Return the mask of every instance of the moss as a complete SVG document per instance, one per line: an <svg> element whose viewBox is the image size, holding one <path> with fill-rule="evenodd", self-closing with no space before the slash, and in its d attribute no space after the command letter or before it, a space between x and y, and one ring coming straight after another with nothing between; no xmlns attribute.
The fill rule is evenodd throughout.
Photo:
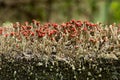
<svg viewBox="0 0 120 80"><path fill-rule="evenodd" d="M108 80L112 80L116 79L119 80L120 78L120 60L104 59L96 58L96 60L95 61L85 60L84 58L80 58L76 60L71 61L66 59L67 60L58 59L58 58L54 56L54 57L52 56L45 60L46 59L42 59L46 56L42 56L42 58L35 58L35 57L30 60L25 59L27 58L20 59L12 58L13 57L7 58L5 57L7 56L1 55L0 58L1 58L0 71L0 79L3 80L22 80L49 80L81 80L92 79L99 80L97 79Z"/></svg>

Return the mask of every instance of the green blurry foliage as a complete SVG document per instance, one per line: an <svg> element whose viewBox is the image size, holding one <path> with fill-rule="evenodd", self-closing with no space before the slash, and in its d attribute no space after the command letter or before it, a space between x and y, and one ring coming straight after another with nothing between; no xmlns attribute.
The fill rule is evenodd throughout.
<svg viewBox="0 0 120 80"><path fill-rule="evenodd" d="M120 5L119 1L113 1L111 4L110 9L112 19L113 17L112 21L116 22L120 22Z"/></svg>
<svg viewBox="0 0 120 80"><path fill-rule="evenodd" d="M119 0L24 0L26 1L18 0L19 1L14 0L8 1L10 0L1 0L0 3L0 15L3 15L1 16L0 17L1 21L0 22L1 23L8 21L13 22L19 21L22 22L27 21L31 21L32 19L36 19L41 21L42 22L55 22L60 23L68 21L72 19L81 20L88 20L94 22L99 22L97 21L104 23L111 23L116 22L117 24L120 20L120 4ZM5 13L5 17L4 15Z"/></svg>

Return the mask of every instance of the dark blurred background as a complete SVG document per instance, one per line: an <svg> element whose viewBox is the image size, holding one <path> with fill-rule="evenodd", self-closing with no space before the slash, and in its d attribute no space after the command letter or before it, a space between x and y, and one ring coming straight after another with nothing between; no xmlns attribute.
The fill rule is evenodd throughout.
<svg viewBox="0 0 120 80"><path fill-rule="evenodd" d="M120 1L118 0L0 0L0 24L6 22L13 22L20 21L18 22L31 21L33 19L40 20L42 22L55 22L60 23L68 21L72 19L81 20L88 20L94 22L101 22L109 24L114 22L119 23L120 21Z"/></svg>

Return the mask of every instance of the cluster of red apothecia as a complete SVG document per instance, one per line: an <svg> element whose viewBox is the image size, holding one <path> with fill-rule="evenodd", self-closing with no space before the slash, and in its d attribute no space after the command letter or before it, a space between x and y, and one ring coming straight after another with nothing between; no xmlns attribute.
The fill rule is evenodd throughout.
<svg viewBox="0 0 120 80"><path fill-rule="evenodd" d="M78 40L80 41L84 40L84 38L85 37L87 33L88 36L89 34L89 41L95 42L100 39L98 36L98 38L93 37L96 32L98 32L102 34L102 33L106 34L104 33L105 29L101 28L100 24L95 24L88 21L72 20L68 22L60 24L54 23L46 23L42 24L38 21L37 20L33 20L31 23L27 22L26 22L22 24L18 22L17 21L14 25L13 23L13 28L14 30L8 33L3 32L6 30L4 27L0 27L0 35L3 35L5 37L14 37L18 39L18 40L22 40L22 37L24 37L29 40L29 39L34 38L39 39L45 37L45 36L52 41L56 41L56 38L54 37L60 36L58 37L63 37L63 39L66 35L69 39L75 38L73 37L79 38ZM105 36L101 36L105 38L103 39L106 39ZM83 38L80 39L81 36L82 36L83 37ZM83 36L82 35L83 35L84 35L84 37ZM118 30L119 32L119 29Z"/></svg>

